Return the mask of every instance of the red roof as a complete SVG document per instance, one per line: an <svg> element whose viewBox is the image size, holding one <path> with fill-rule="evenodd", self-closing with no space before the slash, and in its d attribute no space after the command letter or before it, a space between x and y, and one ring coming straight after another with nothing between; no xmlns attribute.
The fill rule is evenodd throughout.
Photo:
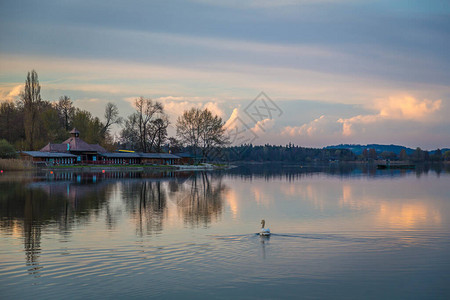
<svg viewBox="0 0 450 300"><path fill-rule="evenodd" d="M48 144L39 151L44 152L60 152L58 153L64 152L75 151L90 152L94 152L103 153L108 152L104 148L97 144L89 144L84 141L78 137L71 137L60 144ZM67 144L69 144L69 148L68 150Z"/></svg>
<svg viewBox="0 0 450 300"><path fill-rule="evenodd" d="M65 151L67 151L67 144L71 145L70 146L69 151L81 151L90 152L90 151L94 152L98 152L102 153L107 152L104 148L97 144L89 144L82 140L81 138L77 137L70 137L70 138L63 142L62 144L66 147Z"/></svg>
<svg viewBox="0 0 450 300"><path fill-rule="evenodd" d="M50 143L41 149L39 150L42 152L67 152L67 145L61 144L50 144Z"/></svg>

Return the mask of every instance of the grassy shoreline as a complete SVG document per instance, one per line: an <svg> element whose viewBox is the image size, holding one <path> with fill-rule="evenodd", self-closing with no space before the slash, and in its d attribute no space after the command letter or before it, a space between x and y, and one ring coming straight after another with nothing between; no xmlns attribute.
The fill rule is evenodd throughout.
<svg viewBox="0 0 450 300"><path fill-rule="evenodd" d="M33 164L32 162L21 160L23 159L0 159L0 169L4 171L18 171L35 170L36 168Z"/></svg>
<svg viewBox="0 0 450 300"><path fill-rule="evenodd" d="M173 170L194 169L202 170L202 167L197 165L185 165L183 169L176 165L143 165L139 164L129 165L66 165L40 166L35 166L32 162L19 159L0 159L0 170L7 171L35 171L44 170L67 171L73 170L86 171L100 171L105 170L109 171L120 170L129 170L136 171L153 170L157 171L166 170ZM363 165L371 164L376 166L379 161L375 161L370 163L359 161L350 161L348 162L325 162L324 165L336 164ZM281 162L235 162L235 165L250 165L254 164L257 165L264 164L283 163ZM227 169L232 166L228 164L223 164L211 163L212 169ZM450 165L450 161L445 161L438 163L444 166ZM292 163L287 163L289 166L290 164L297 165L308 165L310 164ZM418 163L410 163L416 165ZM205 170L208 169L205 165Z"/></svg>

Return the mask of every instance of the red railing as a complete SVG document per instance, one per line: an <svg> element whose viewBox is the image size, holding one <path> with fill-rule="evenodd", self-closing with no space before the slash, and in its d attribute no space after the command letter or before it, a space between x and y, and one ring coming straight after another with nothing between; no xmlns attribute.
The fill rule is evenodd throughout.
<svg viewBox="0 0 450 300"><path fill-rule="evenodd" d="M126 165L135 164L139 164L139 162L120 161L119 162L112 160L102 160L90 161L84 160L86 161L76 162L76 164L99 165Z"/></svg>

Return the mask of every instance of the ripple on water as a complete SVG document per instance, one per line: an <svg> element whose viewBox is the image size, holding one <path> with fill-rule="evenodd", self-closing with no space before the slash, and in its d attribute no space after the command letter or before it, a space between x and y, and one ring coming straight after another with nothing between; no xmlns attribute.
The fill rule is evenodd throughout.
<svg viewBox="0 0 450 300"><path fill-rule="evenodd" d="M79 287L90 287L85 290L106 290L119 296L123 290L125 280L130 288L126 295L140 297L151 291L154 296L160 295L177 285L177 294L194 289L207 290L215 286L225 289L229 289L246 284L255 285L275 285L280 282L289 283L294 277L298 280L335 280L365 265L367 272L375 272L376 261L369 256L372 251L387 257L393 253L398 253L418 239L426 246L427 233L421 232L400 235L394 234L387 236L364 233L351 233L337 234L329 233L279 234L275 233L270 237L261 237L255 234L225 236L213 235L200 238L198 243L182 242L160 244L150 241L138 244L120 245L109 248L96 247L86 248L67 247L42 251L36 261L28 265L19 260L0 262L0 283L4 286L37 285L36 296L43 298L59 298L62 292L77 292L80 298L92 296L83 291L79 291ZM438 263L438 256L433 262L433 266ZM405 271L414 271L415 265ZM359 256L362 251L365 255Z"/></svg>

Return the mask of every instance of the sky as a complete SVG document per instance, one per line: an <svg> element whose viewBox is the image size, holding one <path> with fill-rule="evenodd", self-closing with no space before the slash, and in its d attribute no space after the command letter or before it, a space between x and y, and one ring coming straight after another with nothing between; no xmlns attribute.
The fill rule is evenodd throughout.
<svg viewBox="0 0 450 300"><path fill-rule="evenodd" d="M212 0L94 1L44 0L38 1L0 0L0 101L14 101L22 90L27 73L34 69L38 72L43 100L55 101L62 95L70 96L76 107L88 110L102 119L105 103L116 103L123 118L133 113L133 100L141 96L159 101L163 104L172 122L169 133L174 135L176 119L183 111L192 107L207 108L224 119L229 129L240 123L254 144L294 144L306 147L319 147L344 143L361 144L373 143L402 145L430 150L450 146L450 1L422 1L282 0Z"/></svg>

